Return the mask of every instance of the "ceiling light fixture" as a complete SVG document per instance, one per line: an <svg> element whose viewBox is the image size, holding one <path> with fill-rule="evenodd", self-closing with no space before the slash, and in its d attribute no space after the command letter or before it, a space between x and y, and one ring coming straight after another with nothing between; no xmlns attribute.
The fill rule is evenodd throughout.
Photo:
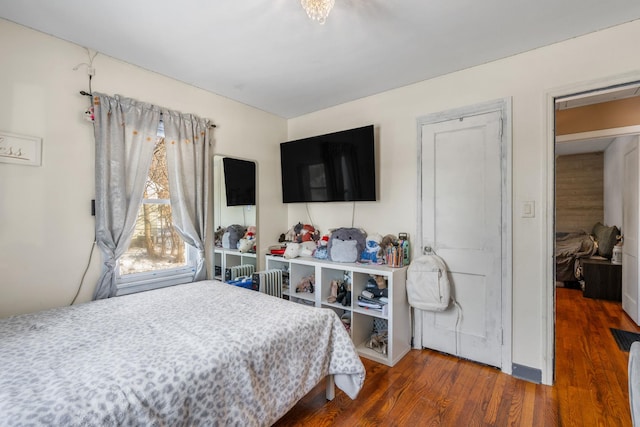
<svg viewBox="0 0 640 427"><path fill-rule="evenodd" d="M307 13L310 19L318 21L320 24L324 24L333 6L334 6L335 0L301 0L301 4Z"/></svg>

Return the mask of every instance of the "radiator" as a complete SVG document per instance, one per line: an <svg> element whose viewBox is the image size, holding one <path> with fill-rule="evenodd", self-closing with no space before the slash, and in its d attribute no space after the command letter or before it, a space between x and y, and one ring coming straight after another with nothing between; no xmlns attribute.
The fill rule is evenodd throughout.
<svg viewBox="0 0 640 427"><path fill-rule="evenodd" d="M253 282L257 284L258 291L281 298L282 296L282 288L283 280L282 270L276 269L257 272L253 274Z"/></svg>
<svg viewBox="0 0 640 427"><path fill-rule="evenodd" d="M225 281L234 280L240 277L248 276L251 277L255 270L255 266L250 264L243 264L236 266L230 267L225 269Z"/></svg>

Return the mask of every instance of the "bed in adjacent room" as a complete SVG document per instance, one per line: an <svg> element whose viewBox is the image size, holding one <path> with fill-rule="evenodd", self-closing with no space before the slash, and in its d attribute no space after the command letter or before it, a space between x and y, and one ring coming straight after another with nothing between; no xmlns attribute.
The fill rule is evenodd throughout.
<svg viewBox="0 0 640 427"><path fill-rule="evenodd" d="M582 279L580 259L590 257L597 253L597 244L590 234L582 231L580 232L569 232L565 233L561 232L556 232L556 246L555 250L556 258L556 281L563 282L576 282Z"/></svg>
<svg viewBox="0 0 640 427"><path fill-rule="evenodd" d="M595 224L590 233L585 231L571 232L556 232L555 261L556 259L556 281L561 282L576 282L582 280L582 265L581 260L597 256L603 259L611 259L613 248L619 240L620 230L615 226L606 226L599 222Z"/></svg>
<svg viewBox="0 0 640 427"><path fill-rule="evenodd" d="M303 306L253 291L214 281L204 281L8 318L0 320L0 425L100 425L271 425L327 375L351 398L356 398L364 380L365 371L349 336L337 315L331 310Z"/></svg>

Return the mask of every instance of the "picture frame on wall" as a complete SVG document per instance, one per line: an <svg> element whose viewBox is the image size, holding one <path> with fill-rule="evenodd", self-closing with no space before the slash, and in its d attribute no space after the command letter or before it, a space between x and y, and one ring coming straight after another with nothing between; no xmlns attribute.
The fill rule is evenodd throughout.
<svg viewBox="0 0 640 427"><path fill-rule="evenodd" d="M0 131L0 162L7 163L31 166L41 166L42 158L42 138L16 134Z"/></svg>

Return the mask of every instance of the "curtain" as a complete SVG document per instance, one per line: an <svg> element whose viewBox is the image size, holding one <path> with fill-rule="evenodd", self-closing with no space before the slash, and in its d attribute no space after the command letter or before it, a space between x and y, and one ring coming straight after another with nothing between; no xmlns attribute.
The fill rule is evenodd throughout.
<svg viewBox="0 0 640 427"><path fill-rule="evenodd" d="M116 296L115 269L118 260L127 249L131 240L155 146L158 140L157 132L160 119L160 108L116 95L112 97L97 93L93 94L95 119L94 130L96 145L96 242L103 252L105 268L99 280L93 296L94 300Z"/></svg>
<svg viewBox="0 0 640 427"><path fill-rule="evenodd" d="M209 185L211 177L210 152L212 126L209 120L199 118L193 115L162 109L162 119L164 126L170 199L174 226L185 242L198 250L197 266L194 281L206 279L207 275L205 257L205 240L208 226L209 208Z"/></svg>

